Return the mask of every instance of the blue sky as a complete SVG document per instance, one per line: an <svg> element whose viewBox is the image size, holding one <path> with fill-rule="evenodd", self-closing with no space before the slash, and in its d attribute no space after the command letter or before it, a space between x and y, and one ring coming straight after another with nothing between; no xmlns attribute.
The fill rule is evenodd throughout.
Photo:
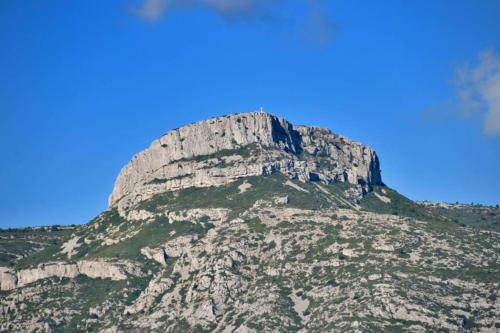
<svg viewBox="0 0 500 333"><path fill-rule="evenodd" d="M372 146L380 156L384 182L411 198L495 204L500 203L500 3L496 0L404 1L232 0L179 0L130 1L126 0L64 0L30 1L5 0L0 2L0 227L84 223L104 209L115 178L122 166L135 154L164 132L187 123L217 115L256 109L260 106L295 123L323 126Z"/></svg>

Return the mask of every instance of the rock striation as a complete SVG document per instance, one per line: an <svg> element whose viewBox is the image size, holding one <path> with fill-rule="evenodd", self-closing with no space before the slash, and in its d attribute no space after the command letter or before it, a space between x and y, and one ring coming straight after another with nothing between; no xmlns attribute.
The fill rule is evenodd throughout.
<svg viewBox="0 0 500 333"><path fill-rule="evenodd" d="M170 131L152 143L150 147L134 156L130 162L121 170L109 199L109 207L127 208L156 194L191 187L221 186L244 177L265 175L280 172L292 179L303 181L319 181L327 184L334 182L346 182L357 185L364 191L369 191L372 185L378 185L382 183L378 158L375 152L368 147L323 128L293 125L283 118L262 112L249 112L218 117L195 123Z"/></svg>
<svg viewBox="0 0 500 333"><path fill-rule="evenodd" d="M123 280L127 278L123 270L118 266L102 261L92 261L85 260L74 263L60 262L53 262L34 268L26 269L15 271L4 267L0 267L0 290L9 290L21 287L40 280L52 277L61 277L74 278L80 274L85 275L91 278L108 278L112 280Z"/></svg>

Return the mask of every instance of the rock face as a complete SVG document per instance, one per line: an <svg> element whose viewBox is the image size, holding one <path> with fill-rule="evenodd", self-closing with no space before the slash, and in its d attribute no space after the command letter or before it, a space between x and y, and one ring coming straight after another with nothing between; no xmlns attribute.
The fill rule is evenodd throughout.
<svg viewBox="0 0 500 333"><path fill-rule="evenodd" d="M184 127L172 130L153 142L150 147L136 155L120 172L109 200L110 207L124 208L146 199L157 193L191 187L221 186L240 178L281 172L291 178L302 181L343 182L359 185L366 192L373 185L381 184L379 161L374 151L368 147L352 141L323 128L293 125L284 119L262 112L250 112L219 117L191 124Z"/></svg>
<svg viewBox="0 0 500 333"><path fill-rule="evenodd" d="M9 290L24 286L37 281L51 277L64 277L73 278L80 274L86 275L91 278L108 278L112 280L123 280L127 278L122 269L112 264L102 261L92 261L84 260L76 263L56 262L47 264L39 267L14 271L0 266L0 290Z"/></svg>

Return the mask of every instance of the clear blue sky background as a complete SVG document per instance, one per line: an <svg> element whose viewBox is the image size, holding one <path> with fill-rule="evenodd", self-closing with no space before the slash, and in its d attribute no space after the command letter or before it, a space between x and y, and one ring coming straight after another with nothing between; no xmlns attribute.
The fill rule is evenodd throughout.
<svg viewBox="0 0 500 333"><path fill-rule="evenodd" d="M140 1L64 0L30 1L2 0L0 9L0 227L84 223L107 207L107 199L119 170L132 156L169 129L216 115L252 110L261 107L294 123L323 126L372 146L380 155L384 182L411 198L496 204L500 202L500 135L483 133L486 107L467 116L454 111L456 91L453 81L457 70L465 62L478 67L478 55L487 50L498 56L500 49L500 0L403 1L329 1L318 11L319 2L294 0L271 3L254 12L227 13L220 9L207 6L175 7L160 13L142 13Z"/></svg>

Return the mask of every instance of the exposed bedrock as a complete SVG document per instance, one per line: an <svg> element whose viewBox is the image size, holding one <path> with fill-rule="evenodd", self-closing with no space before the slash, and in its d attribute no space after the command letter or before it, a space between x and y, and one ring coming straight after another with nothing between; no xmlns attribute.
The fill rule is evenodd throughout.
<svg viewBox="0 0 500 333"><path fill-rule="evenodd" d="M192 187L204 187L224 185L240 178L281 172L291 178L303 181L318 181L326 183L338 181L359 185L366 192L371 185L381 184L380 166L376 153L370 148L323 128L293 125L285 119L261 112L249 112L218 117L195 123L170 131L152 143L150 147L139 153L121 170L109 199L109 206L122 208L129 207L158 193Z"/></svg>

